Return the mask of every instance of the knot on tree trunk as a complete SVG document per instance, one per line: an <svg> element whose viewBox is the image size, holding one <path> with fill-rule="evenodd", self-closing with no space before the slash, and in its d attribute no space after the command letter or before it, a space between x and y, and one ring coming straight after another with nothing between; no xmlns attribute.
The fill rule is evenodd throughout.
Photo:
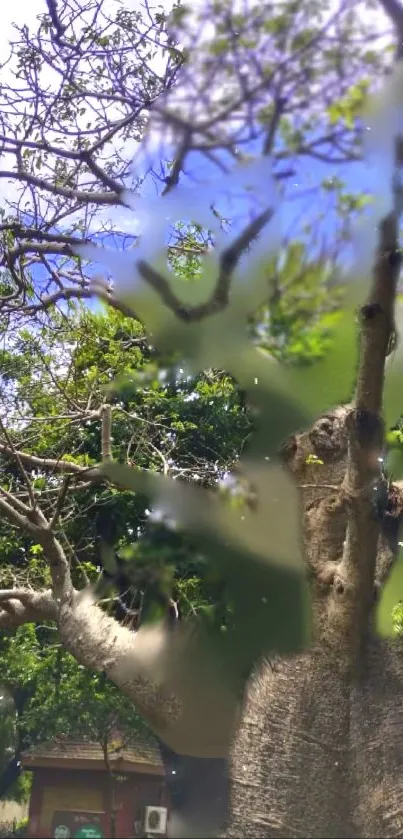
<svg viewBox="0 0 403 839"><path fill-rule="evenodd" d="M283 445L280 456L295 480L300 493L306 566L311 585L314 634L331 644L331 616L339 609L340 595L349 595L349 582L342 564L349 506L360 504L363 499L369 503L371 516L380 520L380 529L375 573L373 603L377 598L379 590L387 578L397 555L399 527L403 511L403 493L401 488L387 482L383 474L379 458L382 441L382 425L379 418L363 411L356 411L349 405L338 407L319 418L309 430L292 436ZM356 490L345 482L349 440L353 430L356 442L368 460L368 471L372 478L364 488ZM334 642L340 644L337 636L338 626L336 621Z"/></svg>

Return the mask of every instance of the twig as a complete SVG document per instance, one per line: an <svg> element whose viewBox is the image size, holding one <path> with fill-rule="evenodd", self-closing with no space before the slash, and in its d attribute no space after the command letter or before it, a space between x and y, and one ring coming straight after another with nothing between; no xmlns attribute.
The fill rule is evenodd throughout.
<svg viewBox="0 0 403 839"><path fill-rule="evenodd" d="M112 460L111 432L112 430L112 410L110 404L105 404L101 410L101 450L102 460L107 461Z"/></svg>
<svg viewBox="0 0 403 839"><path fill-rule="evenodd" d="M63 506L72 477L71 475L67 475L63 482L63 484L57 500L56 508L50 523L50 528L52 531L55 527L63 507Z"/></svg>
<svg viewBox="0 0 403 839"><path fill-rule="evenodd" d="M31 507L34 509L37 503L32 488L32 486L22 462L19 452L16 450L8 432L4 425L4 424L0 417L0 427L2 431L7 442L11 452L17 463L25 484L27 488L28 495L31 503Z"/></svg>

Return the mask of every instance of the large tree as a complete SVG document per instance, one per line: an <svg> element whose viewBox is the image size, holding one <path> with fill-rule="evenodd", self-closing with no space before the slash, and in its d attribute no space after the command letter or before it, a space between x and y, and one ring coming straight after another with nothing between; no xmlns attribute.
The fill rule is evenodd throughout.
<svg viewBox="0 0 403 839"><path fill-rule="evenodd" d="M398 836L402 833L400 719L402 671L400 645L378 640L373 629L376 598L397 554L402 495L398 485L387 485L380 468L383 439L381 412L385 362L393 344L396 289L400 265L397 228L400 212L398 179L393 184L394 207L379 222L377 251L368 301L360 304L360 347L356 389L352 404L329 411L308 430L292 436L281 451L288 468L269 462L283 437L312 418L312 413L346 397L355 372L354 311L363 283L345 298L343 318L336 327L335 353L313 370L278 365L250 345L251 332L264 333L265 316L251 317L269 305L278 318L282 289L267 253L275 190L287 201L298 161L309 157L332 166L359 159L361 134L357 111L376 71L384 70L384 54L369 48L378 36L370 21L371 4L342 3L335 11L315 2L260 5L241 12L224 2L196 9L196 29L185 9L176 12L172 35L166 39L164 13L140 19L121 12L115 20L101 20L101 8L96 3L76 26L78 10L48 1L48 11L35 37L25 27L14 53L23 82L20 92L4 86L4 152L16 161L0 175L20 184L21 194L11 199L4 220L4 262L3 315L8 326L26 315L40 317L29 340L39 341L44 315L55 303L92 294L84 264L88 257L107 264L118 286L114 294L100 281L91 287L115 306L144 320L159 351L186 358L192 376L200 369L227 369L238 380L255 412L255 426L242 467L247 489L243 508L220 503L210 487L195 487L169 474L169 468L143 470L113 462L110 404L97 405L104 466L82 463L65 451L50 459L43 449L36 456L12 416L10 429L3 423L2 455L14 464L1 488L0 506L5 518L43 552L49 572L49 588L23 584L0 591L2 628L41 621L56 622L61 643L83 666L104 672L132 701L162 739L178 752L193 756L226 757L231 743L231 794L227 836ZM214 630L191 621L170 631L165 624L143 626L135 635L102 610L90 589L79 587L59 521L70 504L70 480L108 482L155 498L184 522L225 579L232 618ZM127 165L99 156L118 131L142 132L141 111L154 105L144 144L152 176L163 183L165 206L178 221L169 238L169 275L150 246L166 244L156 215L140 249L121 254L79 247L94 231L93 207L137 203L127 189ZM214 264L210 247L227 229L227 213L219 198L234 159L233 183L261 201L245 224L239 198L228 237ZM317 259L346 235L345 223L361 205L339 179L324 185L339 194L339 216ZM203 165L226 172L214 182L215 195L201 177L196 198L207 205L201 224L180 179ZM306 574L300 561L299 518L295 482L299 488L313 620L309 650L295 654L307 640ZM53 505L39 499L32 469L52 470L57 499ZM150 51L159 40L170 57L162 75L152 69ZM62 394L86 421L79 381ZM195 822L176 825L173 830L207 835L199 811ZM67 374L61 358L46 358L49 378ZM402 165L401 144L393 127L395 175ZM159 171L152 159L157 142L167 144ZM110 128L109 103L127 110ZM246 158L261 153L263 162L254 169L241 168ZM257 664L264 654L292 652L294 656ZM185 285L180 267L189 260L193 282ZM399 5L383 3L399 27ZM8 361L15 362L14 334L9 332ZM98 111L84 126L78 121L94 104ZM49 83L40 78L46 64L52 71ZM269 162L276 189L269 189ZM215 222L205 222L212 204ZM319 173L312 193L319 198ZM252 261L256 237L259 257ZM41 274L30 267L40 262Z"/></svg>

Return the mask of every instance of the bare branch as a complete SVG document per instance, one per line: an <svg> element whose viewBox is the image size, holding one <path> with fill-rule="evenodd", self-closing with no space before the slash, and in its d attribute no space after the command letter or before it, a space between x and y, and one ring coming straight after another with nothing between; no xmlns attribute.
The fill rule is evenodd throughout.
<svg viewBox="0 0 403 839"><path fill-rule="evenodd" d="M62 241L58 241L56 236L52 241L45 242L33 241L25 241L21 242L13 248L9 249L3 258L3 264L9 267L21 256L32 253L39 256L43 254L47 255L76 256L76 246L84 244L87 240L83 241L72 237L70 242Z"/></svg>
<svg viewBox="0 0 403 839"><path fill-rule="evenodd" d="M0 489L0 499L0 508L9 520L20 529L24 531L27 531L32 534L36 534L36 527L33 522L29 520L28 515L24 515L15 508L4 496L4 490Z"/></svg>
<svg viewBox="0 0 403 839"><path fill-rule="evenodd" d="M209 300L205 303L193 307L185 306L172 291L168 281L145 261L141 260L136 264L140 274L159 295L164 303L182 320L188 323L198 321L225 308L228 304L231 281L233 272L241 257L253 241L259 234L272 217L274 209L268 208L249 224L226 250L222 254L220 261L220 269L215 288Z"/></svg>
<svg viewBox="0 0 403 839"><path fill-rule="evenodd" d="M135 317L135 313L121 301L114 296L113 292L94 284L90 288L70 287L61 289L48 296L43 297L39 303L26 305L23 310L25 314L34 314L40 311L45 311L58 303L62 301L77 299L90 299L95 295L107 303L116 310L128 317Z"/></svg>
<svg viewBox="0 0 403 839"><path fill-rule="evenodd" d="M26 504L21 501L13 494L8 491L2 487L0 487L0 493L7 502L19 512L24 516L28 515L32 507ZM27 490L28 499L30 497Z"/></svg>
<svg viewBox="0 0 403 839"><path fill-rule="evenodd" d="M16 180L58 196L73 200L75 204L95 204L101 206L106 206L115 205L121 203L120 194L114 192L86 191L56 185L55 183L45 180L25 171L16 173L12 171L0 170L0 178Z"/></svg>

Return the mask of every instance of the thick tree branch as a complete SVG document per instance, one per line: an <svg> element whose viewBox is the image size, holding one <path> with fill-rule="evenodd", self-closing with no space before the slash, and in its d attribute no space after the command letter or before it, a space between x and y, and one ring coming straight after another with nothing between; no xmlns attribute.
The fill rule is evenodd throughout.
<svg viewBox="0 0 403 839"><path fill-rule="evenodd" d="M43 548L46 557L48 561L52 580L52 590L56 600L61 604L66 603L71 603L74 593L71 579L70 566L62 546L51 530L43 516L42 526L38 527L36 535L39 542Z"/></svg>
<svg viewBox="0 0 403 839"><path fill-rule="evenodd" d="M4 490L0 499L0 509L10 521L20 529L30 534L42 546L50 568L54 596L61 602L71 599L73 590L71 581L70 568L62 546L52 531L50 525L42 512L38 507L32 508L24 505L18 500L17 505L13 507L14 499L9 502L4 496ZM24 508L25 514L19 511Z"/></svg>
<svg viewBox="0 0 403 839"><path fill-rule="evenodd" d="M95 466L89 467L85 467L71 462L49 458L43 458L20 451L12 449L4 444L0 443L0 451L12 458L18 457L21 462L31 467L39 467L43 469L49 469L61 474L83 477L94 482L101 481L106 481L106 478L99 467Z"/></svg>
<svg viewBox="0 0 403 839"><path fill-rule="evenodd" d="M0 487L0 494L10 505L24 516L27 516L32 508L14 495L2 487ZM28 499L31 495L27 492Z"/></svg>
<svg viewBox="0 0 403 839"><path fill-rule="evenodd" d="M353 409L347 418L348 442L347 468L342 488L347 508L347 528L339 579L335 588L338 603L337 622L344 625L344 637L353 641L351 651L354 664L367 636L374 600L373 596L378 546L381 530L381 521L374 511L374 485L379 476L379 459L383 446L383 429L381 415L385 365L394 331L394 312L397 284L402 258L398 248L398 228L400 197L395 191L394 196L395 208L379 225L379 241L372 288L367 303L361 309L360 350L356 389ZM395 171L399 172L402 165L400 138L395 139Z"/></svg>
<svg viewBox="0 0 403 839"><path fill-rule="evenodd" d="M12 589L8 590L0 590L0 629L6 629L15 628L29 622L38 622L52 620L56 621L58 616L58 606L51 591L34 591L27 589Z"/></svg>
<svg viewBox="0 0 403 839"><path fill-rule="evenodd" d="M357 675L357 657L371 630L377 591L388 575L398 552L398 532L403 510L403 498L399 486L386 487L382 477L379 460L383 445L383 432L381 414L385 364L394 330L394 306L400 263L400 254L397 247L397 225L400 196L396 196L396 207L380 225L380 236L372 286L368 301L361 311L360 351L355 398L353 404L336 410L319 419L307 433L292 438L284 448L283 454L301 489L303 504L306 553L312 584L315 638L325 640L327 648L333 646L336 657ZM396 168L402 164L398 141L396 147ZM311 454L323 464L319 468L309 464ZM385 499L380 510L376 505L382 491ZM341 644L344 648L340 658Z"/></svg>
<svg viewBox="0 0 403 839"><path fill-rule="evenodd" d="M72 476L68 474L64 479L62 487L59 493L57 501L55 510L50 523L50 528L53 532L57 524L58 520L63 508L64 502L65 502Z"/></svg>
<svg viewBox="0 0 403 839"><path fill-rule="evenodd" d="M70 287L59 290L43 298L38 303L26 305L23 310L25 314L33 314L40 311L45 311L58 303L58 302L75 299L90 299L95 295L124 315L128 317L135 317L134 312L126 305L115 297L112 292L108 292L106 288L100 284L94 284L89 287Z"/></svg>
<svg viewBox="0 0 403 839"><path fill-rule="evenodd" d="M39 255L53 255L68 256L72 257L76 256L76 250L74 245L68 242L57 241L56 236L53 240L40 242L36 241L24 241L19 243L14 247L6 251L3 258L3 264L9 267L14 264L19 257L32 253ZM75 240L71 237L73 243L75 242L76 245L84 243L88 240Z"/></svg>
<svg viewBox="0 0 403 839"><path fill-rule="evenodd" d="M31 534L35 533L35 526L32 521L30 521L27 515L22 513L13 506L4 496L2 491L3 497L0 497L0 509L12 523L20 529L30 532ZM29 508L27 508L28 512Z"/></svg>
<svg viewBox="0 0 403 839"><path fill-rule="evenodd" d="M74 188L63 187L39 177L33 175L25 171L19 172L14 171L0 170L0 178L9 179L30 185L49 193L63 197L72 200L76 204L81 204L88 205L95 204L99 206L108 205L115 205L121 203L120 193L82 190Z"/></svg>
<svg viewBox="0 0 403 839"><path fill-rule="evenodd" d="M34 227L30 228L17 221L14 220L0 224L0 232L10 232L16 237L32 240L37 240L51 243L76 245L90 243L91 240L87 238L79 238L73 235L68 235L60 233L50 233L45 230L41 230ZM12 248L8 253L13 253Z"/></svg>
<svg viewBox="0 0 403 839"><path fill-rule="evenodd" d="M112 410L110 404L105 404L102 409L101 414L102 419L101 436L101 452L103 461L109 461L112 457Z"/></svg>
<svg viewBox="0 0 403 839"><path fill-rule="evenodd" d="M84 666L104 672L135 704L143 717L160 737L172 748L180 753L198 756L217 757L226 756L239 710L238 698L228 688L224 680L215 679L194 657L193 640L186 628L177 626L171 632L163 625L142 628L136 633L120 625L100 609L88 591L75 595L72 603L61 606L59 624L61 640L66 649Z"/></svg>
<svg viewBox="0 0 403 839"><path fill-rule="evenodd" d="M28 588L0 590L0 629L15 628L25 623L52 620L57 623L62 644L83 666L103 672L133 701L146 721L173 749L185 754L217 757L226 755L239 709L238 700L225 684L208 677L204 667L193 668L193 678L189 680L188 671L193 649L192 640L186 630L169 630L162 626L142 629L136 633L120 625L112 618L106 615L94 601L90 589L79 593L70 588L69 597L59 597L51 591L34 592ZM51 533L43 534L42 542L46 555L51 561L57 543Z"/></svg>
<svg viewBox="0 0 403 839"><path fill-rule="evenodd" d="M25 623L53 620L57 623L62 644L83 666L103 672L135 703L143 717L172 748L184 754L218 757L226 754L239 709L237 698L222 684L209 679L203 666L198 670L193 668L194 679L190 680L187 675L188 664L187 658L192 652L191 640L186 633L169 631L164 627L154 627L134 633L105 614L94 601L89 590L79 593L71 590L70 597L59 600L51 591L35 592L27 588L0 590L0 629L15 628Z"/></svg>

